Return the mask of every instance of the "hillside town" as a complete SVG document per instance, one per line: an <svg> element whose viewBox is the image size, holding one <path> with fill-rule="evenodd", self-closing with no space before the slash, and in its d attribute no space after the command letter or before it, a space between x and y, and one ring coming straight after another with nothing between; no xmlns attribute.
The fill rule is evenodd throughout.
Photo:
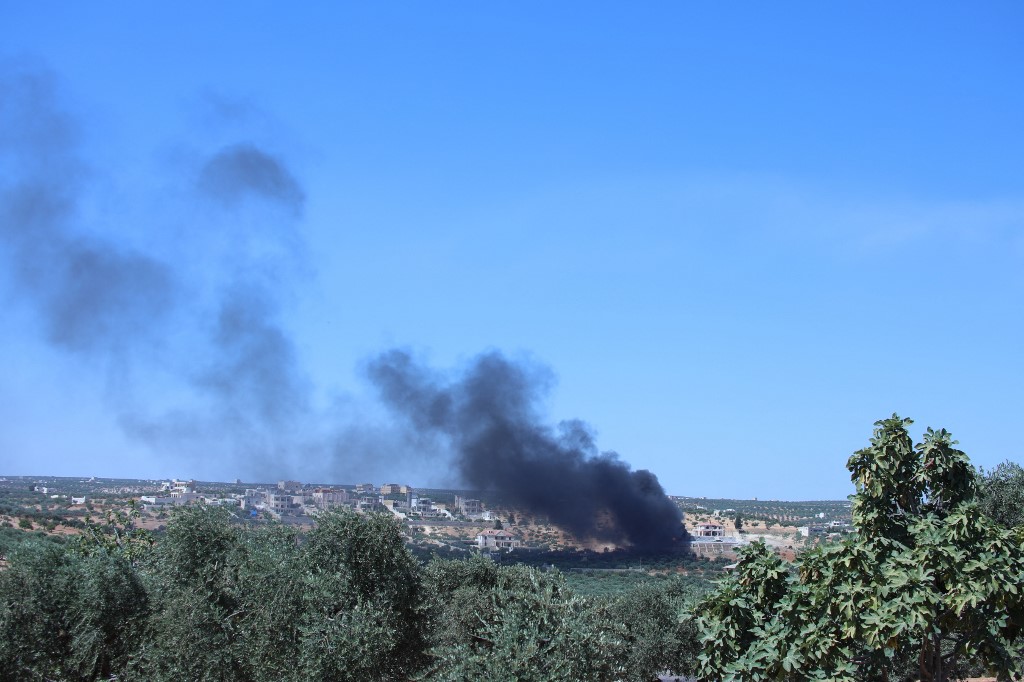
<svg viewBox="0 0 1024 682"><path fill-rule="evenodd" d="M25 490L23 513L13 510L4 522L61 533L75 533L80 518L134 508L139 526L157 531L169 521L175 509L194 506L223 507L239 521L254 523L277 523L302 529L314 528L319 516L331 510L350 510L359 514L385 514L402 526L410 543L427 551L505 553L591 550L604 553L622 547L613 542L573 537L548 519L481 491L417 488L405 483L322 484L283 479L274 483L210 482L191 479L133 480L23 477L0 480L0 487ZM761 540L782 556L792 557L805 545L835 541L850 531L849 502L783 503L768 501L672 497L680 512L687 550L692 556L733 561L739 548Z"/></svg>

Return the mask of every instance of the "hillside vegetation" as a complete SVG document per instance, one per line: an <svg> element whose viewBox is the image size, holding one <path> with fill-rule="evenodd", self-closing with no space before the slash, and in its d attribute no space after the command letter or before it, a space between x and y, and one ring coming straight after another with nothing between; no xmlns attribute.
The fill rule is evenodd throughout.
<svg viewBox="0 0 1024 682"><path fill-rule="evenodd" d="M85 521L81 534L57 542L17 529L23 540L6 545L6 566L0 570L0 680L95 680L202 681L398 680L649 681L666 670L712 680L946 680L984 671L1005 678L1021 676L1024 646L1024 528L1005 504L1014 504L1024 487L1024 472L1010 464L980 476L945 431L928 431L916 446L906 432L910 421L896 417L878 422L870 446L851 456L849 466L856 489L849 512L858 533L811 548L789 564L760 541L741 550L737 568L715 587L701 578L703 562L651 576L634 569L608 569L593 561L565 574L542 565L499 564L484 557L418 560L393 517L328 512L312 530L242 523L223 508L180 508L159 534L136 527L130 515L112 514L103 525Z"/></svg>

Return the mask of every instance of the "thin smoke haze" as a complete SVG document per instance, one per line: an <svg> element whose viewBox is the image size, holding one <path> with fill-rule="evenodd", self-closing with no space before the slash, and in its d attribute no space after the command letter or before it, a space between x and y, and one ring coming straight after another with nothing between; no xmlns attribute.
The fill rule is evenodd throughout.
<svg viewBox="0 0 1024 682"><path fill-rule="evenodd" d="M9 265L4 282L17 301L34 312L45 340L55 349L81 359L84 367L99 364L115 377L106 390L123 431L165 456L180 456L184 450L214 452L250 475L278 476L291 470L287 454L298 449L294 434L313 417L309 399L310 381L298 362L291 337L280 323L282 293L291 285L264 245L255 259L244 246L249 235L230 225L247 202L263 202L258 208L279 208L288 219L273 221L252 239L286 244L277 251L288 252L295 235L290 220L301 215L306 194L283 160L250 142L228 145L208 155L195 173L195 204L206 198L214 203L213 219L231 239L213 273L197 285L186 263L125 245L116 236L99 234L85 226L81 206L88 194L92 172L82 154L78 124L62 105L56 77L45 70L8 65L0 73L0 165L6 171L0 185L0 248ZM187 397L183 405L163 407L138 390L129 377L168 373ZM180 231L180 240L189 243L188 230ZM163 235L150 234L159 245ZM192 251L204 250L198 241Z"/></svg>

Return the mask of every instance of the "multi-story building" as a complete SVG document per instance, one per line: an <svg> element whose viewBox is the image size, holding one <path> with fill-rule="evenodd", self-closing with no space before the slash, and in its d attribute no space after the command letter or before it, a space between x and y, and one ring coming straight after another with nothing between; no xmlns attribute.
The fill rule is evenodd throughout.
<svg viewBox="0 0 1024 682"><path fill-rule="evenodd" d="M348 500L348 492L343 489L318 488L313 491L312 497L314 506L324 510L333 508L344 505Z"/></svg>
<svg viewBox="0 0 1024 682"><path fill-rule="evenodd" d="M695 538L723 538L726 532L723 525L712 523L699 523L695 525L691 536Z"/></svg>
<svg viewBox="0 0 1024 682"><path fill-rule="evenodd" d="M287 493L271 492L266 495L266 504L268 509L276 514L294 514L299 508L294 502L293 496Z"/></svg>
<svg viewBox="0 0 1024 682"><path fill-rule="evenodd" d="M490 529L480 532L477 536L477 546L481 549L503 550L510 551L519 546L519 541L517 537L505 530Z"/></svg>
<svg viewBox="0 0 1024 682"><path fill-rule="evenodd" d="M477 499L467 498L457 495L455 497L455 505L458 513L467 516L476 516L483 513L483 506L480 500Z"/></svg>
<svg viewBox="0 0 1024 682"><path fill-rule="evenodd" d="M377 495L362 495L355 503L355 508L360 511L379 511L383 510L383 506L380 497Z"/></svg>

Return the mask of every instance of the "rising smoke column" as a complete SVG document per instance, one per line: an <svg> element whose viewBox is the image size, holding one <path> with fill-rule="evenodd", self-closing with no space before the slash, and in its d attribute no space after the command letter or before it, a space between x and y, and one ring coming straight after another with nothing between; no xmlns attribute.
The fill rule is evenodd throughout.
<svg viewBox="0 0 1024 682"><path fill-rule="evenodd" d="M427 369L402 350L390 350L367 364L367 375L377 387L385 404L399 414L413 429L446 439L454 451L457 470L465 483L475 488L497 491L516 504L544 516L578 538L628 543L639 548L665 547L683 535L680 511L664 492L656 477L647 470L633 471L613 453L598 453L592 432L580 421L562 422L555 430L542 423L538 405L551 386L551 374L541 368L512 362L495 351L478 356L462 374L451 380Z"/></svg>

